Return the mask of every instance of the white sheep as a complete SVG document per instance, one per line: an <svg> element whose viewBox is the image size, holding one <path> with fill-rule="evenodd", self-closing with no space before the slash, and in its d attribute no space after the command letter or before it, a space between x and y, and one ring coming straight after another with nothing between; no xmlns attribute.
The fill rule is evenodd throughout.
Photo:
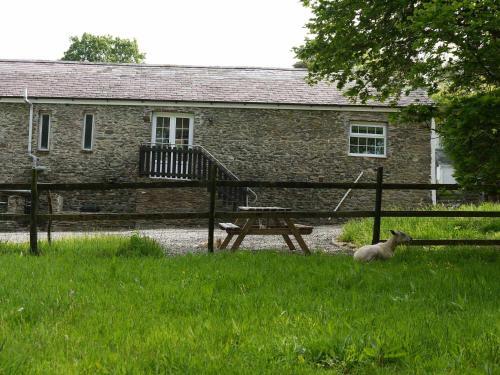
<svg viewBox="0 0 500 375"><path fill-rule="evenodd" d="M412 240L412 238L403 232L399 231L390 230L393 236L385 242L381 242L374 245L366 245L362 247L355 251L354 256L355 260L363 262L367 262L378 259L386 260L394 256L394 252L397 245L408 242Z"/></svg>

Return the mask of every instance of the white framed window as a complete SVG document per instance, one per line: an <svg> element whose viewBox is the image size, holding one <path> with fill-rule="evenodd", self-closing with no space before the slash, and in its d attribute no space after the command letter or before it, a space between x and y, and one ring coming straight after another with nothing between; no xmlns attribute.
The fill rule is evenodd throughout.
<svg viewBox="0 0 500 375"><path fill-rule="evenodd" d="M43 151L47 151L49 150L50 138L50 132L51 118L50 114L41 114L40 117L39 126L38 149L39 150Z"/></svg>
<svg viewBox="0 0 500 375"><path fill-rule="evenodd" d="M92 151L93 147L94 131L95 116L92 114L88 114L88 113L84 115L83 125L82 138L82 149L86 151Z"/></svg>
<svg viewBox="0 0 500 375"><path fill-rule="evenodd" d="M385 157L386 157L387 151L386 133L387 133L385 124L350 123L349 140L349 155L354 156Z"/></svg>
<svg viewBox="0 0 500 375"><path fill-rule="evenodd" d="M153 118L152 135L151 142L155 144L177 146L193 146L193 121L194 119L192 115L171 113L154 113Z"/></svg>

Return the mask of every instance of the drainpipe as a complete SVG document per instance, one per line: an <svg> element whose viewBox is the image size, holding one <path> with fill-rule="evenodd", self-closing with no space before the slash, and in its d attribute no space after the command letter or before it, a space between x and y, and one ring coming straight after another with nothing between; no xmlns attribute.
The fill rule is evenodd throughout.
<svg viewBox="0 0 500 375"><path fill-rule="evenodd" d="M24 94L24 99L25 103L29 105L29 121L28 142L28 155L32 160L32 167L35 168L37 167L37 163L38 159L35 155L32 154L32 140L33 118L33 103L28 100L28 90L26 87Z"/></svg>
<svg viewBox="0 0 500 375"><path fill-rule="evenodd" d="M435 184L437 182L437 178L436 174L437 170L436 155L436 151L438 139L438 135L435 130L435 122L433 117L431 120L431 177L431 183ZM431 194L432 204L435 205L437 204L437 195L436 190L431 190Z"/></svg>

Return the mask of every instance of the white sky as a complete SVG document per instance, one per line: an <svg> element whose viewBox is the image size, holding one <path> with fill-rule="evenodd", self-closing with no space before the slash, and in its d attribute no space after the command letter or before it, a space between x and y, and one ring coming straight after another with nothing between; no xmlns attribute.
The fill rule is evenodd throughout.
<svg viewBox="0 0 500 375"><path fill-rule="evenodd" d="M60 59L69 45L69 37L87 32L137 39L142 52L146 52L146 63L205 65L229 65L290 67L295 60L291 48L302 43L306 34L304 26L311 14L297 0L97 0L0 0L0 58L17 59Z"/></svg>

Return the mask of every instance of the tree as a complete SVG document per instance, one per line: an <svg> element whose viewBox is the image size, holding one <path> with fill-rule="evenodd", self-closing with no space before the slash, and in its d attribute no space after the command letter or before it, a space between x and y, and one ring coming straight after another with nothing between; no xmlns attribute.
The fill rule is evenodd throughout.
<svg viewBox="0 0 500 375"><path fill-rule="evenodd" d="M81 37L73 36L70 38L71 44L61 59L65 61L109 62L114 63L142 63L145 58L145 54L140 52L136 39L131 40L107 35L100 36L87 33L83 33Z"/></svg>
<svg viewBox="0 0 500 375"><path fill-rule="evenodd" d="M293 64L293 66L294 68L299 69L303 69L307 68L307 65L302 61L298 61Z"/></svg>
<svg viewBox="0 0 500 375"><path fill-rule="evenodd" d="M309 69L309 78L313 82L323 79L336 82L340 90L347 87L345 94L365 101L371 98L382 100L398 98L401 94L417 88L426 88L431 95L444 87L451 93L460 92L471 93L490 85L498 86L500 63L498 65L500 28L499 21L499 2L495 0L422 0L375 1L357 0L302 0L303 4L312 9L313 17L307 25L311 36L302 46L295 49L298 59L305 62Z"/></svg>
<svg viewBox="0 0 500 375"><path fill-rule="evenodd" d="M489 92L483 92L467 96L444 97L440 102L438 117L438 129L440 133L445 151L452 161L455 169L455 177L459 183L470 188L482 185L497 186L486 191L488 200L497 201L499 197L498 192L500 188L500 120L498 116L498 108L500 108L500 89Z"/></svg>

